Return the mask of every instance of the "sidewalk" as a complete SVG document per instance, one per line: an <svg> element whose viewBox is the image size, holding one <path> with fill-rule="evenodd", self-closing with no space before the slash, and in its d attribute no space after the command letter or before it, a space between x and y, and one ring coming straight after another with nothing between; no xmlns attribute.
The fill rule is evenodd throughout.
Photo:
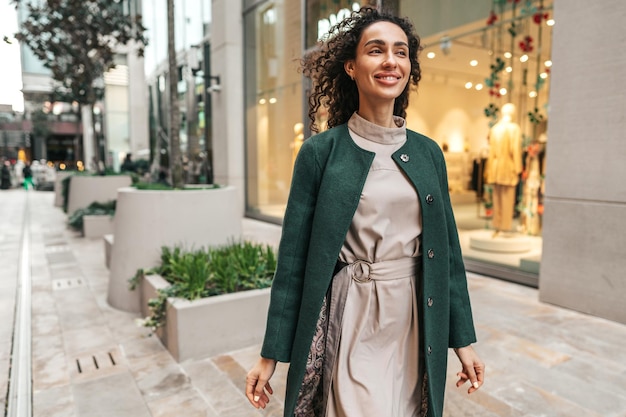
<svg viewBox="0 0 626 417"><path fill-rule="evenodd" d="M286 365L280 364L273 381L276 395L267 410L260 412L249 406L243 394L245 374L257 357L260 346L242 346L241 350L206 359L177 363L154 337L147 337L148 330L135 325L138 316L113 309L106 304L108 272L104 264L104 247L102 239L85 239L65 226L65 213L53 206L53 192L0 191L0 257L3 267L0 271L0 313L4 319L0 325L0 404L5 400L7 382L22 224L27 199L31 231L33 407L36 417L216 417L281 416ZM479 392L468 397L463 390L454 387L458 363L451 352L445 417L545 416L626 417L626 326L538 302L538 290L470 273L469 282L479 340L476 348L487 365L487 383ZM244 237L276 242L280 227L244 219Z"/></svg>

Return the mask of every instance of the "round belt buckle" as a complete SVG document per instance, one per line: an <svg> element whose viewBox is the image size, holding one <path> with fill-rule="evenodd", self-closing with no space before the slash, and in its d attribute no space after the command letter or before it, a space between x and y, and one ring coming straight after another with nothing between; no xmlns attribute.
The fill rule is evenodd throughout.
<svg viewBox="0 0 626 417"><path fill-rule="evenodd" d="M352 279L360 283L365 283L371 281L371 276L370 278L371 270L370 263L366 261L362 260L356 260L352 265Z"/></svg>

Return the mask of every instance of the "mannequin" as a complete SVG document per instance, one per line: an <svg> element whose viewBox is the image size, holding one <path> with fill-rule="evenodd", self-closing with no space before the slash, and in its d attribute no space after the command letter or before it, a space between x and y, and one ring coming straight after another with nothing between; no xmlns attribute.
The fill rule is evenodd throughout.
<svg viewBox="0 0 626 417"><path fill-rule="evenodd" d="M490 146L487 164L487 183L493 185L493 218L492 223L495 230L494 236L501 232L507 232L511 230L516 195L515 191L522 168L521 130L519 125L513 121L515 113L515 107L511 102L502 106L502 119L491 128L489 135Z"/></svg>

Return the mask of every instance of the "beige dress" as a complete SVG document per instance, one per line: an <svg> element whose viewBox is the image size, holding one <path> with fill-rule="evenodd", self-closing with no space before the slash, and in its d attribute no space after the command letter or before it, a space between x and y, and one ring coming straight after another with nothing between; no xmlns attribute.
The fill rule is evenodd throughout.
<svg viewBox="0 0 626 417"><path fill-rule="evenodd" d="M420 251L421 220L419 199L416 190L391 158L392 154L404 144L407 138L404 119L396 118L397 128L383 128L367 121L355 113L348 123L351 137L358 146L376 154L361 195L360 202L340 254L340 261L350 264L334 277L329 317L329 345L333 347L328 354L333 367L329 380L326 411L326 417L349 417L366 416L409 417L418 416L422 405L421 390L417 293L420 264L417 257Z"/></svg>

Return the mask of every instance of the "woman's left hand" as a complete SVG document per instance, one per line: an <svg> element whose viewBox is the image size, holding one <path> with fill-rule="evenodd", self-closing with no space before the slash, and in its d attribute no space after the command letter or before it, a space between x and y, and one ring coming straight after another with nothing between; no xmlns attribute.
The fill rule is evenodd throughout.
<svg viewBox="0 0 626 417"><path fill-rule="evenodd" d="M479 389L484 384L485 370L485 366L476 353L471 345L468 346L454 349L454 350L462 365L462 370L456 374L459 378L455 386L459 387L469 380L471 385L468 391L468 395Z"/></svg>

